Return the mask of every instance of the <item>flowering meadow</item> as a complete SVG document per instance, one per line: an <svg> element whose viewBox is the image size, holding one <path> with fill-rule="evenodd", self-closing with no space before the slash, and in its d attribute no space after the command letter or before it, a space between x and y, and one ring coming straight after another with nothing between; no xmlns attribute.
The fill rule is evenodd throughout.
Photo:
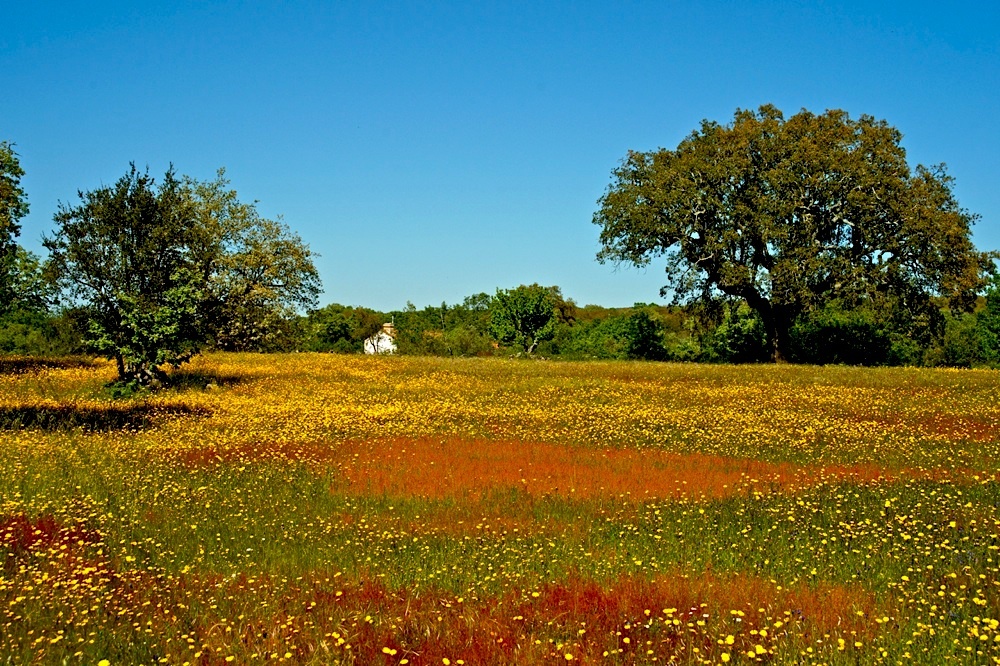
<svg viewBox="0 0 1000 666"><path fill-rule="evenodd" d="M1000 372L791 366L718 366L349 356L211 354L175 373L173 387L151 396L112 401L104 388L115 368L101 362L0 360L0 664L495 664L1000 663Z"/></svg>

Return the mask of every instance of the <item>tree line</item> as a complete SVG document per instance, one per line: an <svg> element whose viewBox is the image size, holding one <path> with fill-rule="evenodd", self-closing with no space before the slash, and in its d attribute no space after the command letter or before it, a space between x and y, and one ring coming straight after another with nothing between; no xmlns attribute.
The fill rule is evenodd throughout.
<svg viewBox="0 0 1000 666"><path fill-rule="evenodd" d="M333 304L317 309L320 283L309 247L280 220L264 219L253 204L241 201L220 170L214 180L202 181L168 171L158 180L132 166L115 184L79 193L76 204L60 204L44 261L17 245L19 222L29 211L18 156L10 142L0 142L0 352L42 354L97 352L115 361L121 383L148 385L163 381L165 366L178 366L202 350L356 352L389 321L394 322L397 353L468 356L502 354L569 358L972 366L1000 364L1000 288L995 253L977 250L970 232L978 217L958 205L953 180L943 165L909 167L899 131L883 120L832 110L818 115L805 110L790 117L767 104L756 110L738 110L729 124L706 120L674 149L629 152L613 173L592 220L600 229L599 261L639 266L663 264L668 304L615 309L577 305L555 286L527 285L469 296L462 303L388 312Z"/></svg>
<svg viewBox="0 0 1000 666"><path fill-rule="evenodd" d="M381 312L366 308L333 304L312 311L299 319L297 349L321 352L362 353L365 340L380 331L384 322L394 323L396 353L414 355L461 356L529 356L573 360L638 360L715 363L770 363L772 350L762 318L744 302L724 300L677 305L637 303L623 309L577 304L554 286L522 285L516 288L472 295L457 303ZM869 309L846 310L837 302L798 318L788 331L787 361L810 364L959 366L1000 366L1000 280L995 280L977 301L972 312L953 312L942 302L931 322L933 329L925 338L915 338L896 328L891 315Z"/></svg>

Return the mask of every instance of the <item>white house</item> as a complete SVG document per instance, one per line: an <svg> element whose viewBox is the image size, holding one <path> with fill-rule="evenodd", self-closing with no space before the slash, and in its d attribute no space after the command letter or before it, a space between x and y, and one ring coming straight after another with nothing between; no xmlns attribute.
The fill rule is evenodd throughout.
<svg viewBox="0 0 1000 666"><path fill-rule="evenodd" d="M396 352L396 346L394 340L395 335L394 322L384 323L381 330L364 341L364 352L367 354L391 354Z"/></svg>

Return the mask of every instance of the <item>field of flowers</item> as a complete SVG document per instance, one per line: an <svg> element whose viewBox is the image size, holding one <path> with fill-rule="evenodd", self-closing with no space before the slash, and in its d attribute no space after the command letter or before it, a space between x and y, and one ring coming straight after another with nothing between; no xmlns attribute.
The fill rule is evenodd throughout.
<svg viewBox="0 0 1000 666"><path fill-rule="evenodd" d="M993 371L696 365L221 354L201 357L176 376L176 386L151 397L112 402L102 387L115 373L104 363L0 361L0 664L312 664L777 663L1000 664L1000 373Z"/></svg>

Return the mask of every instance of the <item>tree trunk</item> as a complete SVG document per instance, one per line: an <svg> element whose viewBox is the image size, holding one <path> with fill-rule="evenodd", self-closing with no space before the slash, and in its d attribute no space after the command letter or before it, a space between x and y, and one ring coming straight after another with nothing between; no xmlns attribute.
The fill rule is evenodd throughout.
<svg viewBox="0 0 1000 666"><path fill-rule="evenodd" d="M787 330L782 330L782 327L775 325L770 337L771 341L771 359L772 363L779 364L788 363L787 357L785 352L787 336Z"/></svg>
<svg viewBox="0 0 1000 666"><path fill-rule="evenodd" d="M126 371L123 357L119 352L115 356L117 366L118 376L119 381L124 382L126 379Z"/></svg>
<svg viewBox="0 0 1000 666"><path fill-rule="evenodd" d="M773 363L789 363L789 344L790 332L794 318L787 307L771 305L770 314L772 320L769 338L771 349L771 359Z"/></svg>
<svg viewBox="0 0 1000 666"><path fill-rule="evenodd" d="M771 362L776 364L787 363L787 348L790 325L788 314L783 307L775 306L768 300L752 289L740 294L751 308L756 311L761 318L770 350Z"/></svg>
<svg viewBox="0 0 1000 666"><path fill-rule="evenodd" d="M785 362L784 347L781 334L773 310L768 302L768 308L756 310L761 318L765 330L765 334L770 351L771 362L776 364Z"/></svg>

